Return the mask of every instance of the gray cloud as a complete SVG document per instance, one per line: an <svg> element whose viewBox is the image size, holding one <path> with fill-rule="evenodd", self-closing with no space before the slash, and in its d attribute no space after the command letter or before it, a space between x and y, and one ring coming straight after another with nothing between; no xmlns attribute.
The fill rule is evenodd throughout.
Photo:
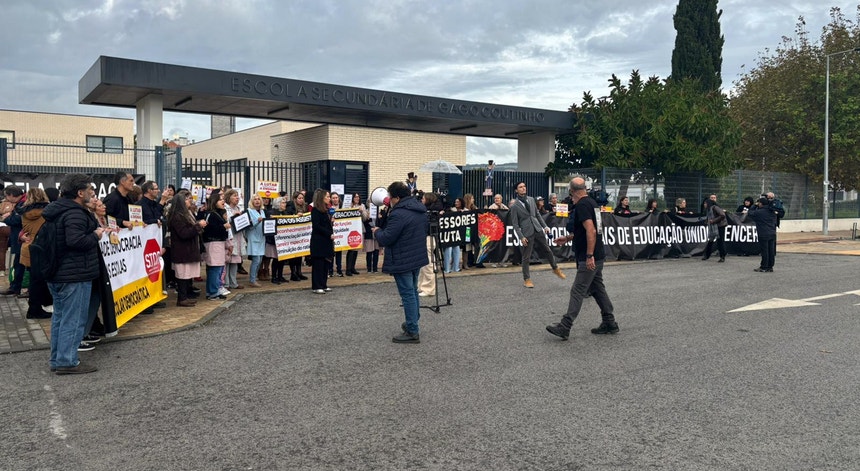
<svg viewBox="0 0 860 471"><path fill-rule="evenodd" d="M625 80L635 68L646 76L668 76L675 35L672 19L677 1L604 0L599 2L482 0L443 2L424 0L319 0L297 1L251 0L84 0L66 3L46 0L7 0L4 4L4 26L0 31L2 69L0 73L0 106L10 109L134 117L134 111L77 105L77 82L99 54L427 95L562 110L580 101L585 90L600 96L608 94L608 80L613 73ZM754 0L722 0L722 30L726 38L723 67L724 86L729 88L745 66L751 69L760 51L778 46L782 36L792 36L798 15L805 15L811 38L816 39L834 4L853 20L857 4L843 1L795 0L777 5ZM495 153L499 162L508 161L514 142L470 138L467 148L469 161L482 162ZM209 138L209 117L172 113L165 116L164 129L184 129L194 141Z"/></svg>

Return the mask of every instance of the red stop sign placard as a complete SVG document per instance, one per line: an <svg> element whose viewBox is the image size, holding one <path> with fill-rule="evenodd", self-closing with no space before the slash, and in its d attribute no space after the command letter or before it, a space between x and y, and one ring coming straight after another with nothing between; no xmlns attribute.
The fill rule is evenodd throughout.
<svg viewBox="0 0 860 471"><path fill-rule="evenodd" d="M160 260L160 247L158 243L155 239L149 239L146 243L144 249L144 260L146 272L151 282L157 282L159 277L159 273L161 269Z"/></svg>
<svg viewBox="0 0 860 471"><path fill-rule="evenodd" d="M362 234L357 231L352 231L348 234L347 241L348 245L352 248L357 248L362 242L363 238Z"/></svg>

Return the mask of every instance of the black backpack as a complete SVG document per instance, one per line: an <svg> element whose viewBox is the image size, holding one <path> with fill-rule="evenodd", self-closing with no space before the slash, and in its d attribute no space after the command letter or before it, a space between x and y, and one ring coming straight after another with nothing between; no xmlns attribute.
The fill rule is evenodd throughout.
<svg viewBox="0 0 860 471"><path fill-rule="evenodd" d="M56 221L46 221L41 227L29 247L31 263L31 275L36 279L46 281L52 279L56 273L59 267L59 258L57 252L57 226Z"/></svg>

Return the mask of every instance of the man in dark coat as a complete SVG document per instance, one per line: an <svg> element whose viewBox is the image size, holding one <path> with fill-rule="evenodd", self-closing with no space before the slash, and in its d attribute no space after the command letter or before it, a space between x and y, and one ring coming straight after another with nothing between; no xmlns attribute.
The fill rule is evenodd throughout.
<svg viewBox="0 0 860 471"><path fill-rule="evenodd" d="M401 326L403 332L391 340L396 343L420 343L418 322L420 317L418 291L418 281L420 269L429 263L425 242L429 227L426 215L426 207L419 201L411 196L409 188L402 182L394 182L388 188L391 209L388 214L384 229L372 228L378 243L385 248L385 253L382 270L394 277L404 307L405 321Z"/></svg>
<svg viewBox="0 0 860 471"><path fill-rule="evenodd" d="M134 177L130 174L124 171L120 171L115 174L114 179L115 187L111 193L104 197L102 201L106 208L107 215L115 218L119 228L129 228L133 227L129 214L129 194L132 190L134 186Z"/></svg>
<svg viewBox="0 0 860 471"><path fill-rule="evenodd" d="M82 174L67 174L60 183L61 198L45 207L42 215L47 222L56 221L58 266L55 274L46 281L55 302L51 326L51 344L50 367L57 375L89 373L97 370L96 366L80 363L78 356L78 348L85 334L85 328L88 318L88 307L91 301L93 281L100 276L99 241L104 230L99 226L94 217L85 207L94 195L91 178Z"/></svg>
<svg viewBox="0 0 860 471"><path fill-rule="evenodd" d="M157 183L151 180L146 182L141 186L142 194L141 200L136 203L142 207L142 218L144 224L161 224L163 212L163 206L160 201L160 190Z"/></svg>
<svg viewBox="0 0 860 471"><path fill-rule="evenodd" d="M756 226L758 239L761 252L761 263L759 268L753 270L757 272L773 272L776 250L776 230L778 218L777 214L767 197L763 197L758 200L755 206L751 207L749 211L742 216L742 221L748 219L752 219Z"/></svg>

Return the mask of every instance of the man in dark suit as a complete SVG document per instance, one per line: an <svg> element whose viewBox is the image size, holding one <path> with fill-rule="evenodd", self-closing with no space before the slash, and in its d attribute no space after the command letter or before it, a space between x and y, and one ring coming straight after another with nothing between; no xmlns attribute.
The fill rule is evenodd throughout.
<svg viewBox="0 0 860 471"><path fill-rule="evenodd" d="M534 285L530 279L529 268L529 260L535 245L539 248L539 253L549 259L554 274L562 279L567 278L557 265L553 254L549 247L545 234L550 231L544 220L538 215L535 199L526 195L527 189L525 182L518 182L516 186L516 198L510 207L509 218L514 230L522 245L522 269L524 280L524 287L533 289Z"/></svg>

